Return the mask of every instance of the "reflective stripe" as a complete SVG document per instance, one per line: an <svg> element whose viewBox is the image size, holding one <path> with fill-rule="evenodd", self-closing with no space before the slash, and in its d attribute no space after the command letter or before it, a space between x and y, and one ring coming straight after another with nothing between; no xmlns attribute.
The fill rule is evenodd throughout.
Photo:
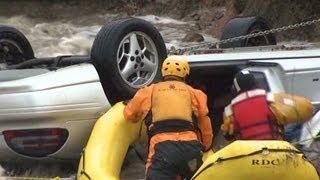
<svg viewBox="0 0 320 180"><path fill-rule="evenodd" d="M233 106L230 105L226 106L224 112L225 110L225 115L227 116L231 116L233 114L232 107Z"/></svg>
<svg viewBox="0 0 320 180"><path fill-rule="evenodd" d="M246 99L247 99L247 97L246 93L243 93L239 95L231 101L231 103L232 105L242 101Z"/></svg>
<svg viewBox="0 0 320 180"><path fill-rule="evenodd" d="M284 97L283 98L282 100L285 105L291 106L295 106L295 103L293 99ZM270 102L276 102L275 97L273 93L268 93L267 96L267 101Z"/></svg>
<svg viewBox="0 0 320 180"><path fill-rule="evenodd" d="M283 100L284 104L291 106L295 106L295 104L293 100L288 98L284 98Z"/></svg>
<svg viewBox="0 0 320 180"><path fill-rule="evenodd" d="M275 102L275 98L273 93L267 93L267 97L266 97L268 102Z"/></svg>
<svg viewBox="0 0 320 180"><path fill-rule="evenodd" d="M247 94L248 92L248 97L253 97L261 95L266 95L266 91L262 89L255 89L257 90L248 91Z"/></svg>
<svg viewBox="0 0 320 180"><path fill-rule="evenodd" d="M231 101L231 104L235 104L240 102L249 98L258 96L267 95L266 91L262 89L256 89L254 90L253 90L242 93L235 98Z"/></svg>
<svg viewBox="0 0 320 180"><path fill-rule="evenodd" d="M238 92L241 90L239 85L235 77L234 79L234 84L237 91Z"/></svg>

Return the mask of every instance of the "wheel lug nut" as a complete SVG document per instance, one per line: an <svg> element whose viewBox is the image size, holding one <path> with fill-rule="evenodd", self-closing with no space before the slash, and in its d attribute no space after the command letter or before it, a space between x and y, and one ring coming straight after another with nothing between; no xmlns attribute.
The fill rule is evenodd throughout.
<svg viewBox="0 0 320 180"><path fill-rule="evenodd" d="M137 69L138 65L139 64L135 64L134 67L134 69Z"/></svg>
<svg viewBox="0 0 320 180"><path fill-rule="evenodd" d="M136 60L135 59L135 57L131 56L130 59L132 61Z"/></svg>
<svg viewBox="0 0 320 180"><path fill-rule="evenodd" d="M136 57L136 61L137 63L141 63L141 58L140 57Z"/></svg>
<svg viewBox="0 0 320 180"><path fill-rule="evenodd" d="M141 59L145 58L144 57L143 53L141 56Z"/></svg>
<svg viewBox="0 0 320 180"><path fill-rule="evenodd" d="M137 51L136 49L135 54L138 55L139 53L138 49Z"/></svg>

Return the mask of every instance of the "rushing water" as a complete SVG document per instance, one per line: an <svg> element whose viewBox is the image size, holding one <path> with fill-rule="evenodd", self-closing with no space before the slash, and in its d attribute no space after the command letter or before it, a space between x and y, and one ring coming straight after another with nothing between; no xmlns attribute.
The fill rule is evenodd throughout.
<svg viewBox="0 0 320 180"><path fill-rule="evenodd" d="M84 17L81 17L74 20L63 20L48 22L38 19L32 19L21 16L16 16L8 18L6 17L0 17L0 24L10 25L15 27L23 32L31 43L37 57L40 57L75 54L80 55L89 54L95 36L101 27L106 23L120 16L118 15L107 14L103 15L96 15L95 21L93 15ZM140 18L150 21L158 28L164 39L168 48L171 46L179 47L188 45L180 41L193 26L193 22L184 22L165 17L159 17L152 15L148 15L146 16L137 16ZM208 35L203 34L205 41L214 41L215 39ZM193 43L188 43L189 45Z"/></svg>

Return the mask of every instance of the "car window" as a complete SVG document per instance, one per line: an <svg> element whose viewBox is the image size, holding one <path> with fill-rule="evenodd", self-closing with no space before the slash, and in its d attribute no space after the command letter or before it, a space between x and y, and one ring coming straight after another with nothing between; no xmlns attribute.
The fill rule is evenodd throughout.
<svg viewBox="0 0 320 180"><path fill-rule="evenodd" d="M263 90L270 91L270 89L266 78L264 73L255 71L250 71L254 76L256 80L258 88L265 89Z"/></svg>

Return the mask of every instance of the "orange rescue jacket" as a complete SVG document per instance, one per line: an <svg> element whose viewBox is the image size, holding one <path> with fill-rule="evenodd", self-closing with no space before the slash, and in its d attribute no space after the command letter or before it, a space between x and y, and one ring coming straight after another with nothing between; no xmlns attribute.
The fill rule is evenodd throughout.
<svg viewBox="0 0 320 180"><path fill-rule="evenodd" d="M192 112L197 119L197 126L199 127L198 138L201 142L205 151L209 150L212 146L213 135L211 123L210 119L207 115L208 113L207 100L207 96L200 90L195 89L188 85L182 82L176 81L165 81L145 87L137 91L134 97L129 101L124 110L124 116L127 121L133 122L137 122L141 119L144 119L150 111L155 111L156 113L152 112L152 116L153 122L157 122L172 118L183 119L191 122L191 114ZM175 90L174 92L170 93L162 93L166 91L170 91L170 89ZM160 104L165 104L167 105L159 110ZM184 104L178 107L177 105L180 102ZM167 114L174 114L174 117L172 117ZM187 104L191 105L190 111ZM159 98L162 96L166 98L163 99ZM168 113L163 113L162 109ZM178 138L172 138L175 139L180 139Z"/></svg>

